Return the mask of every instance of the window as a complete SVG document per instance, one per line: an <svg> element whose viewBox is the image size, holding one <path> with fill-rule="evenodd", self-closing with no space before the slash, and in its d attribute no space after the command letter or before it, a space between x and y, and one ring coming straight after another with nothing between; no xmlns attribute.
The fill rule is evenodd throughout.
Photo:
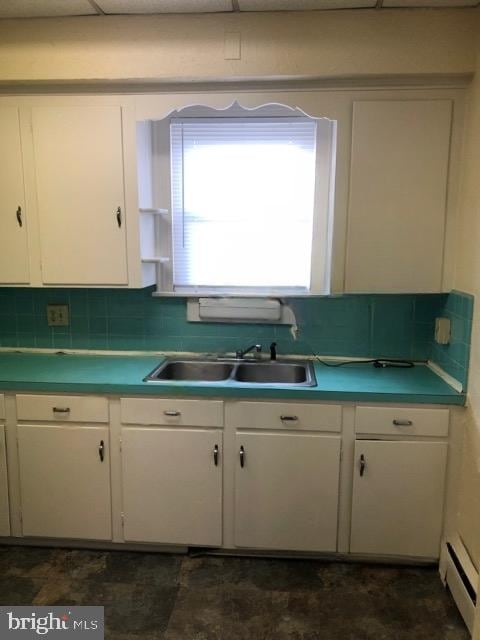
<svg viewBox="0 0 480 640"><path fill-rule="evenodd" d="M158 283L155 295L204 296L254 296L277 297L329 293L336 122L323 118L311 118L293 108L278 104L262 106L249 110L235 103L223 111L207 106L190 106L174 112L163 120L137 122L137 145L139 204L141 213L140 236L143 283Z"/></svg>
<svg viewBox="0 0 480 640"><path fill-rule="evenodd" d="M298 117L257 117L172 119L170 126L171 147L173 251L173 284L176 291L199 292L203 291L277 293L303 293L311 290L312 238L315 203L317 123L314 119Z"/></svg>

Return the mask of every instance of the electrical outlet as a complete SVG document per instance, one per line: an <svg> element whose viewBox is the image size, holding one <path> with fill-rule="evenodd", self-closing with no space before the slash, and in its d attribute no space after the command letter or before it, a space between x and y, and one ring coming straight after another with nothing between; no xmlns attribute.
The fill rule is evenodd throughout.
<svg viewBox="0 0 480 640"><path fill-rule="evenodd" d="M69 309L68 305L52 304L47 304L47 316L48 326L69 326Z"/></svg>

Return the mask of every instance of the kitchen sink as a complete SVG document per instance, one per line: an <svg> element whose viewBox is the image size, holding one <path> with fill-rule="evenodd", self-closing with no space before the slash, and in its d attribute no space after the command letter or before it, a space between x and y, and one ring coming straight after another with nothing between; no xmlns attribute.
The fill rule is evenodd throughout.
<svg viewBox="0 0 480 640"><path fill-rule="evenodd" d="M309 385L312 378L312 371L309 363L286 363L274 362L272 363L243 363L238 365L235 374L235 379L239 382L258 383L263 384L267 383L297 385Z"/></svg>
<svg viewBox="0 0 480 640"><path fill-rule="evenodd" d="M316 386L316 381L312 362L284 361L263 362L249 361L207 360L193 359L185 360L168 358L147 376L143 381L162 383L177 381L185 381L206 383L223 382L231 382L237 384L254 384L278 386Z"/></svg>
<svg viewBox="0 0 480 640"><path fill-rule="evenodd" d="M163 364L146 377L145 381L197 381L214 382L227 380L231 375L234 368L233 364L221 362L196 360L198 361L171 360L167 359Z"/></svg>

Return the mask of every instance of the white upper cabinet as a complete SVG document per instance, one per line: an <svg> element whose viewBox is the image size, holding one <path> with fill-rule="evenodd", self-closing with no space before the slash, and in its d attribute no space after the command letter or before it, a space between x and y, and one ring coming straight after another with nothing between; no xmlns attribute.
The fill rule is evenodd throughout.
<svg viewBox="0 0 480 640"><path fill-rule="evenodd" d="M437 292L442 290L442 277L445 234L445 220L452 112L452 100L354 101L345 288L346 292Z"/></svg>
<svg viewBox="0 0 480 640"><path fill-rule="evenodd" d="M26 284L30 282L29 271L27 233L27 218L25 208L24 180L19 117L19 110L14 107L1 107L0 112L0 136L3 161L0 173L0 284Z"/></svg>
<svg viewBox="0 0 480 640"><path fill-rule="evenodd" d="M32 108L32 120L43 283L47 285L126 285L128 280L126 241L121 108L117 106L42 106Z"/></svg>

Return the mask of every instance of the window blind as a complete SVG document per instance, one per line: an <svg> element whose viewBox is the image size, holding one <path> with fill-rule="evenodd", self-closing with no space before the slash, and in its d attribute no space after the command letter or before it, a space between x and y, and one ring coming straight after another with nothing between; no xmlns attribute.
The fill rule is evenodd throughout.
<svg viewBox="0 0 480 640"><path fill-rule="evenodd" d="M310 282L312 233L315 188L316 122L307 118L246 118L229 118L173 119L171 123L172 213L173 255L173 282L175 290L235 289L246 290L308 290Z"/></svg>

